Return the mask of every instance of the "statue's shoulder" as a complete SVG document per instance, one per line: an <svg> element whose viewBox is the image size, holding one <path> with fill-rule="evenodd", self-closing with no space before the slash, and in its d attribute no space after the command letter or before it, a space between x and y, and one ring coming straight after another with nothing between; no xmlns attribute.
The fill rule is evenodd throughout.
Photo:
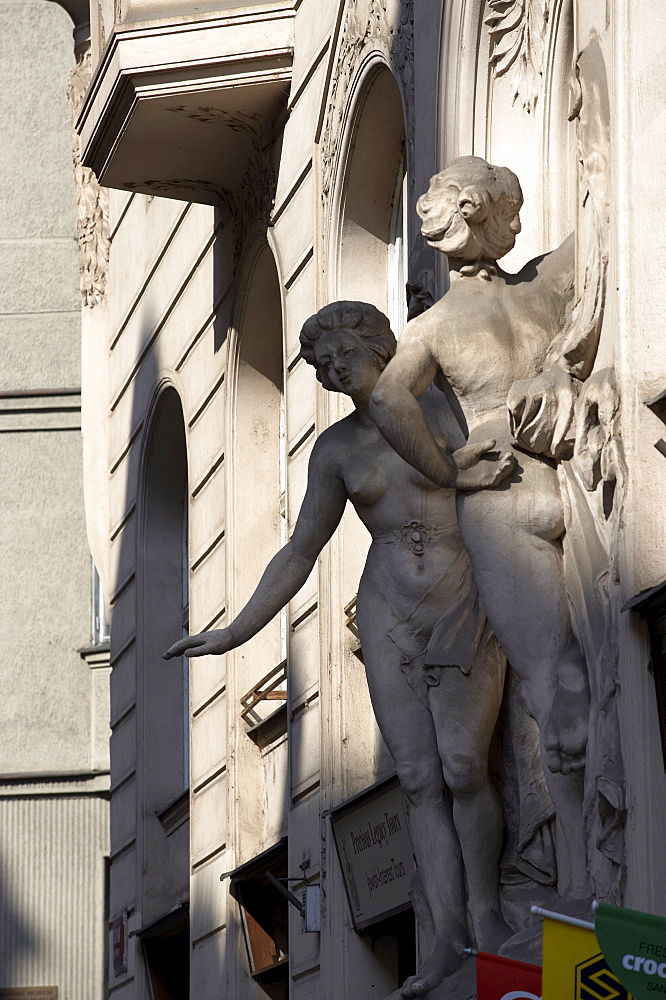
<svg viewBox="0 0 666 1000"><path fill-rule="evenodd" d="M356 435L357 431L352 414L335 422L320 433L316 439L310 457L310 465L329 468L337 467L349 453L349 449Z"/></svg>
<svg viewBox="0 0 666 1000"><path fill-rule="evenodd" d="M556 249L541 255L528 262L514 278L522 285L534 285L535 290L547 288L554 293L566 295L573 289L575 270L575 234L571 233Z"/></svg>
<svg viewBox="0 0 666 1000"><path fill-rule="evenodd" d="M398 342L398 350L404 350L406 346L421 343L428 344L433 333L437 328L442 316L448 312L447 308L442 308L443 298L437 301L429 308L409 321L404 328Z"/></svg>

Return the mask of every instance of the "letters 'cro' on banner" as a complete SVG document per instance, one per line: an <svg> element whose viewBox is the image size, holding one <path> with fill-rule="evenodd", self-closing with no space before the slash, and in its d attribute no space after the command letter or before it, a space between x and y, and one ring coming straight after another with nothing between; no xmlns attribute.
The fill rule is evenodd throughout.
<svg viewBox="0 0 666 1000"><path fill-rule="evenodd" d="M610 967L637 1000L647 1000L666 996L666 919L642 912L601 903L597 908L595 920L595 932Z"/></svg>
<svg viewBox="0 0 666 1000"><path fill-rule="evenodd" d="M543 929L543 1000L634 1000L611 970L602 951L594 931L544 916Z"/></svg>
<svg viewBox="0 0 666 1000"><path fill-rule="evenodd" d="M476 958L477 1000L541 1000L542 971L540 967L490 954L479 952Z"/></svg>

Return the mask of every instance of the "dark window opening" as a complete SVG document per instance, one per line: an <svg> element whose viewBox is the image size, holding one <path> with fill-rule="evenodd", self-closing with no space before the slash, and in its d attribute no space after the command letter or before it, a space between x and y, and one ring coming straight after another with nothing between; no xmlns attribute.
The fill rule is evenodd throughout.
<svg viewBox="0 0 666 1000"><path fill-rule="evenodd" d="M369 938L372 950L385 967L390 967L396 989L400 987L408 977L416 973L417 958L416 953L416 928L414 911L409 909L378 922L367 929L364 933Z"/></svg>
<svg viewBox="0 0 666 1000"><path fill-rule="evenodd" d="M659 725L663 765L666 772L666 582L635 596L623 606L622 611L632 610L640 614L647 623L649 633L651 658L649 666L654 678L656 706Z"/></svg>
<svg viewBox="0 0 666 1000"><path fill-rule="evenodd" d="M265 876L268 871L277 879L287 880L287 847L284 838L280 843L231 873L231 893L240 906L251 975L271 1000L288 1000L289 992L288 941L288 902L274 887Z"/></svg>
<svg viewBox="0 0 666 1000"><path fill-rule="evenodd" d="M151 1000L189 1000L190 943L189 922L189 904L184 904L179 908L138 933L141 943L150 988Z"/></svg>

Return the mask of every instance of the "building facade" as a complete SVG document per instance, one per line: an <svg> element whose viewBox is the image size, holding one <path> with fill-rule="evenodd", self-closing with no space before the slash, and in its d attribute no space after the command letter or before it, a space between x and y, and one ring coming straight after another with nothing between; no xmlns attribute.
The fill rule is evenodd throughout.
<svg viewBox="0 0 666 1000"><path fill-rule="evenodd" d="M650 630L627 602L663 582L666 544L659 494L666 475L659 404L666 361L659 337L658 268L663 242L657 211L665 103L658 63L663 16L656 3L625 5L611 0L472 0L276 0L245 5L187 0L103 0L90 6L90 83L77 111L81 164L108 188L108 263L102 197L91 173L81 177L81 210L94 294L84 318L83 399L88 535L111 609L111 748L110 991L117 998L382 997L394 991L416 963L414 920L407 892L375 913L355 904L340 838L345 816L372 816L372 802L394 809L393 765L373 718L354 623L354 602L369 537L351 510L288 609L250 642L224 656L164 663L160 654L180 636L227 625L249 599L267 562L290 536L306 488L308 455L318 434L350 410L344 397L323 391L298 351L301 325L318 308L337 299L369 301L388 314L398 334L410 309L426 306L446 290L447 274L421 236L415 207L431 176L456 156L474 154L514 169L524 190L523 232L506 262L509 272L578 231L578 294L600 338L594 371L615 369L624 467L620 515L598 515L610 556L604 581L614 640L602 663L612 681L602 712L619 738L599 764L590 823L599 825L597 892L616 901L663 914L664 861L658 840L666 818L666 792L660 734L665 707L649 673ZM273 887L270 874L312 907L304 916ZM641 609L655 620L658 589Z"/></svg>
<svg viewBox="0 0 666 1000"><path fill-rule="evenodd" d="M79 264L76 237L76 196L71 171L72 129L66 91L72 63L72 22L55 4L3 2L0 10L6 34L2 47L2 196L0 214L0 253L2 261L0 439L4 497L0 533L0 557L2 568L3 721L0 742L0 862L3 868L0 907L0 992L8 996L40 995L69 1000L94 1000L106 995L106 956L109 756L108 752L109 648L102 619L95 621L91 561L86 539L82 481Z"/></svg>

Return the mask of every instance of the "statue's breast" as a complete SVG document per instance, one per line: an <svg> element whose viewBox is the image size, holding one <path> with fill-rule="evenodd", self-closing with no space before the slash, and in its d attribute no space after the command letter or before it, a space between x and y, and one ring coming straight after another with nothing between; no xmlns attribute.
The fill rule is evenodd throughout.
<svg viewBox="0 0 666 1000"><path fill-rule="evenodd" d="M352 458L345 469L344 479L348 494L353 503L362 506L373 506L380 501L388 489L388 480L387 473L381 462L372 456L365 448L363 455Z"/></svg>

